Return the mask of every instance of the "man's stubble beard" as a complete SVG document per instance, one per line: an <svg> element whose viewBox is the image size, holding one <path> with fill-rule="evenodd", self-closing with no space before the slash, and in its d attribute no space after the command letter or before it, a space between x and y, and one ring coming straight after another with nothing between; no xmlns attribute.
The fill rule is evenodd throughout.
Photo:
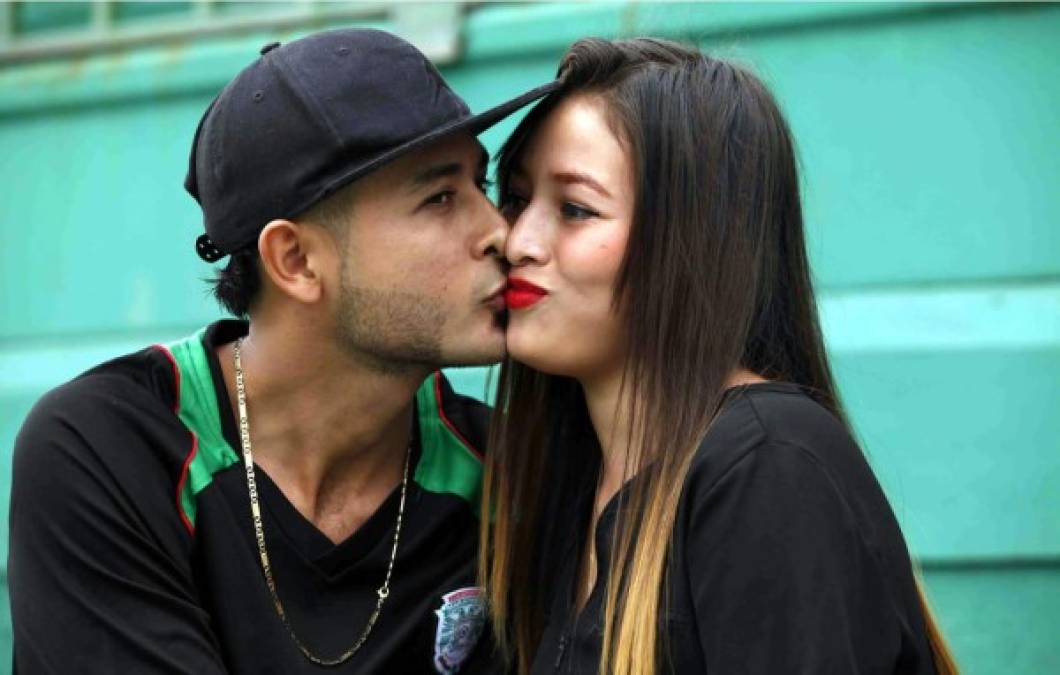
<svg viewBox="0 0 1060 675"><path fill-rule="evenodd" d="M431 371L444 365L441 341L446 320L446 312L439 302L417 294L399 291L359 288L350 283L343 269L336 320L337 340L341 348L355 360L383 374L399 375L419 370Z"/></svg>

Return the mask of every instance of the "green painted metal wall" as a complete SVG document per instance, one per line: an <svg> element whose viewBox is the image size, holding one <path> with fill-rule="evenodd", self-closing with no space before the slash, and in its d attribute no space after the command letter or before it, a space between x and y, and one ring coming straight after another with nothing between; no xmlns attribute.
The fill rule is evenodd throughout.
<svg viewBox="0 0 1060 675"><path fill-rule="evenodd" d="M932 601L968 674L1060 672L1060 279L1060 5L767 5L618 4L475 6L462 18L462 55L442 70L477 110L549 78L563 49L579 36L652 34L684 39L747 63L768 80L785 108L800 147L812 254L828 341L854 422L923 568ZM191 248L200 227L197 209L181 188L188 148L199 114L218 89L270 39L290 39L303 30L205 38L108 54L0 66L0 496L6 510L12 439L29 407L42 392L103 358L185 334L219 315L200 280L208 273ZM30 13L27 27L80 20L47 6ZM9 663L10 627L6 603L0 603L0 663ZM457 371L459 386L482 395L482 371ZM483 137L494 150L513 126L509 121ZM7 515L0 526L0 559L6 561Z"/></svg>

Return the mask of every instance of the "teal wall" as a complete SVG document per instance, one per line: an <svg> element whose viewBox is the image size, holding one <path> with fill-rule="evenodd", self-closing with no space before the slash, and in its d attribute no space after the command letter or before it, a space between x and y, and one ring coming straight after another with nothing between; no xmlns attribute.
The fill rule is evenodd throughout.
<svg viewBox="0 0 1060 675"><path fill-rule="evenodd" d="M800 147L812 255L827 338L854 423L922 565L932 600L966 673L1036 674L1060 672L1060 215L1060 5L733 5L489 5L472 8L463 19L461 56L442 70L477 110L549 78L564 47L580 36L652 34L685 39L750 65L770 83L786 111ZM180 43L43 62L0 65L0 504L8 503L11 441L26 412L40 393L106 357L188 333L219 315L201 281L208 271L191 249L201 221L193 202L181 189L188 148L199 115L216 91L268 41L301 34L297 31L190 39ZM73 21L78 9L39 7L24 26ZM0 663L7 663L10 629L6 603L0 603ZM461 387L482 394L481 371L460 371ZM483 136L493 150L512 128L511 120ZM0 560L6 561L7 516L0 520Z"/></svg>

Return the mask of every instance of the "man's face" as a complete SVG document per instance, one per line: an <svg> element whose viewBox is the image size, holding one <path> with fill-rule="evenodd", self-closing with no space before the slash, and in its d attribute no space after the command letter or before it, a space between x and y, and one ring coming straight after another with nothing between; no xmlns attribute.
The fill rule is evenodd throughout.
<svg viewBox="0 0 1060 675"><path fill-rule="evenodd" d="M411 366L427 366L487 364L503 358L505 348L503 291L506 279L500 255L504 248L508 225L482 191L488 155L471 135L459 135L405 156L358 181L351 200L352 212L345 240L339 242L341 259L337 297L333 299L338 338L343 348L356 357L366 358L377 367L399 370Z"/></svg>

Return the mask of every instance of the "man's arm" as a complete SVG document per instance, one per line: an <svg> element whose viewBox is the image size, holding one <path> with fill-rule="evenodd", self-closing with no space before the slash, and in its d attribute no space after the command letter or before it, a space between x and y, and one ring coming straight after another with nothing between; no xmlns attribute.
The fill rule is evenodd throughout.
<svg viewBox="0 0 1060 675"><path fill-rule="evenodd" d="M92 386L92 382L76 381L44 397L29 416L15 442L10 519L9 575L16 673L156 673L221 674L225 672L207 615L198 603L190 569L190 555L179 555L172 532L179 532L176 525L157 525L171 479L128 419L129 402ZM129 485L129 476L135 474L136 485Z"/></svg>

